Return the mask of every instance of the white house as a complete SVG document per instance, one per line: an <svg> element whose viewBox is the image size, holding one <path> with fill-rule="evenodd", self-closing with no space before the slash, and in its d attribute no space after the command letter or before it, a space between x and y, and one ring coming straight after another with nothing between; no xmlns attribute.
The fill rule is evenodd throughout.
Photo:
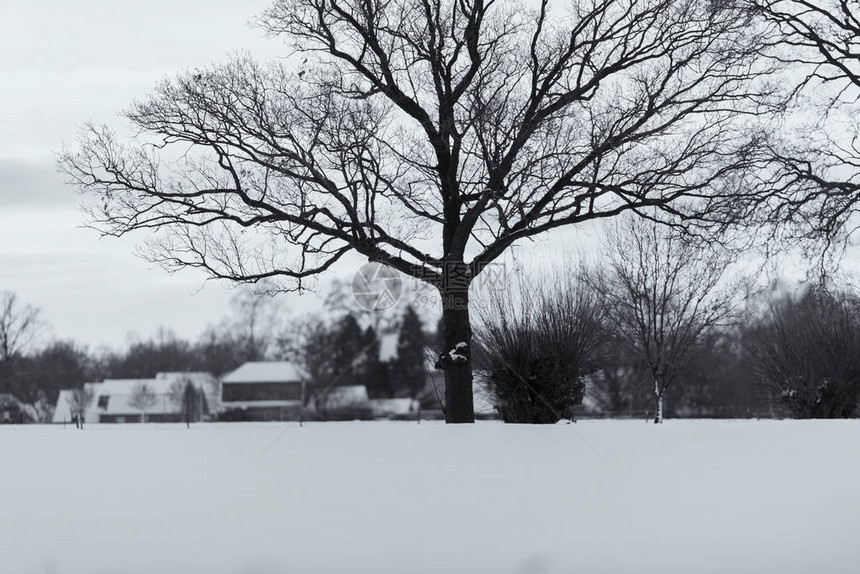
<svg viewBox="0 0 860 574"><path fill-rule="evenodd" d="M92 392L93 398L84 415L85 423L111 423L142 422L142 411L131 405L132 395L138 385L145 384L156 396L155 404L145 412L149 422L177 422L183 420L181 405L174 392L175 388L189 381L199 390L201 403L200 410L204 415L216 411L218 407L217 394L217 381L210 373L192 372L158 373L154 379L108 379L99 383L85 383L84 388ZM61 389L53 416L54 424L73 421L69 402L73 391Z"/></svg>

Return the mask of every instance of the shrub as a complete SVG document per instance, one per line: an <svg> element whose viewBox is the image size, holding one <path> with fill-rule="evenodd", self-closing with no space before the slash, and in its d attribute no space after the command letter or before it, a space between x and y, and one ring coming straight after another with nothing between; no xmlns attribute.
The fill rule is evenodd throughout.
<svg viewBox="0 0 860 574"><path fill-rule="evenodd" d="M860 388L860 304L855 297L819 289L810 291L799 297L786 296L772 303L767 316L761 324L751 329L748 348L759 379L788 407L795 418L849 418L856 410Z"/></svg>
<svg viewBox="0 0 860 574"><path fill-rule="evenodd" d="M584 376L594 371L602 341L603 331L597 306L590 292L583 288L575 278L569 277L539 286L525 286L516 293L512 291L496 292L479 312L479 323L476 333L476 368L488 385L502 419L512 423L553 423L572 416L574 407L582 402L585 389Z"/></svg>

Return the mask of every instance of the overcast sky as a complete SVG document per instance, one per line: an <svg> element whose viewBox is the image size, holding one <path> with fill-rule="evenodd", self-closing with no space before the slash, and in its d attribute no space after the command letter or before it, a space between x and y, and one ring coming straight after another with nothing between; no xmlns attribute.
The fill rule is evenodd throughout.
<svg viewBox="0 0 860 574"><path fill-rule="evenodd" d="M74 207L79 200L72 188L64 185L54 166L54 155L64 142L73 143L78 125L90 120L120 127L117 113L167 75L223 59L229 52L246 49L265 59L285 52L281 42L263 38L262 33L246 24L267 5L267 0L34 0L1 0L0 5L0 219L0 290L15 290L23 300L42 307L55 338L73 338L93 346L124 346L129 331L148 337L160 326L172 327L182 336L195 337L225 311L231 293L218 283L203 284L203 277L191 271L170 276L133 255L134 241L100 240L95 232L81 228L84 218Z"/></svg>
<svg viewBox="0 0 860 574"><path fill-rule="evenodd" d="M280 41L266 38L247 22L267 6L268 0L0 0L0 181L0 290L16 291L24 301L41 307L52 327L50 338L75 339L91 346L125 346L131 334L147 338L163 326L175 330L180 336L196 338L207 325L216 323L227 310L232 291L223 283L205 282L205 277L191 270L171 275L133 255L139 236L124 240L100 239L94 231L83 228L84 218L74 207L80 199L55 170L55 155L65 142L73 145L79 125L85 122L105 123L122 131L120 114L135 98L144 96L159 80L189 68L201 67L225 58L231 52L246 51L263 60L285 56L287 49ZM543 265L570 257L572 251L588 252L596 246L594 230L558 232L517 248L518 262ZM319 307L315 295L301 298L288 297L287 306L298 312ZM361 261L352 258L336 270L340 277L348 280Z"/></svg>

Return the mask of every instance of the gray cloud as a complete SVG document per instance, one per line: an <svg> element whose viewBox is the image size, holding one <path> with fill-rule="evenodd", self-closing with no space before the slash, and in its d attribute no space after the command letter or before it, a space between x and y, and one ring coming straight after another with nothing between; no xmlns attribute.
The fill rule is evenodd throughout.
<svg viewBox="0 0 860 574"><path fill-rule="evenodd" d="M71 206L79 203L81 198L75 191L73 187L65 184L63 176L56 171L56 167L51 163L30 163L11 160L0 160L0 207L39 206Z"/></svg>

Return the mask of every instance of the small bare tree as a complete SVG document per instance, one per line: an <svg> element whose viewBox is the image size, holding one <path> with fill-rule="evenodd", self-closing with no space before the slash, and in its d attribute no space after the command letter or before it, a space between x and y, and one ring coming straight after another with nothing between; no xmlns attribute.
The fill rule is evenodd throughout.
<svg viewBox="0 0 860 574"><path fill-rule="evenodd" d="M279 358L293 362L300 367L307 373L310 383L317 386L323 385L337 374L333 372L332 363L334 340L334 329L321 314L311 314L297 317L290 321L281 336L279 342Z"/></svg>
<svg viewBox="0 0 860 574"><path fill-rule="evenodd" d="M618 343L626 346L650 375L655 405L655 423L662 423L665 390L677 381L685 361L704 332L720 325L733 312L733 291L722 286L727 264L726 256L716 249L699 247L671 229L645 220L626 219L609 229L605 236L604 267L585 273L587 280L598 295L608 322L615 329Z"/></svg>
<svg viewBox="0 0 860 574"><path fill-rule="evenodd" d="M224 327L234 331L236 339L241 342L243 357L246 361L261 361L266 359L269 355L275 340L275 335L281 326L284 310L281 301L274 296L275 286L268 282L263 281L253 287L245 287L237 292L232 298L231 303L232 312Z"/></svg>
<svg viewBox="0 0 860 574"><path fill-rule="evenodd" d="M158 398L154 391L145 383L139 383L134 386L129 402L129 405L136 409L140 410L142 415L141 422L146 422L147 411L157 404Z"/></svg>
<svg viewBox="0 0 860 574"><path fill-rule="evenodd" d="M76 425L76 428L83 429L85 420L85 414L94 397L93 391L87 387L83 387L73 390L67 400L71 415Z"/></svg>
<svg viewBox="0 0 860 574"><path fill-rule="evenodd" d="M9 379L12 362L17 357L31 345L41 332L44 326L41 319L39 309L29 305L22 304L15 293L9 292L0 292L0 393L8 392Z"/></svg>
<svg viewBox="0 0 860 574"><path fill-rule="evenodd" d="M856 297L819 288L810 290L799 297L788 295L772 302L763 321L749 330L747 346L760 381L788 407L795 418L846 418L854 416L860 394L860 303Z"/></svg>

